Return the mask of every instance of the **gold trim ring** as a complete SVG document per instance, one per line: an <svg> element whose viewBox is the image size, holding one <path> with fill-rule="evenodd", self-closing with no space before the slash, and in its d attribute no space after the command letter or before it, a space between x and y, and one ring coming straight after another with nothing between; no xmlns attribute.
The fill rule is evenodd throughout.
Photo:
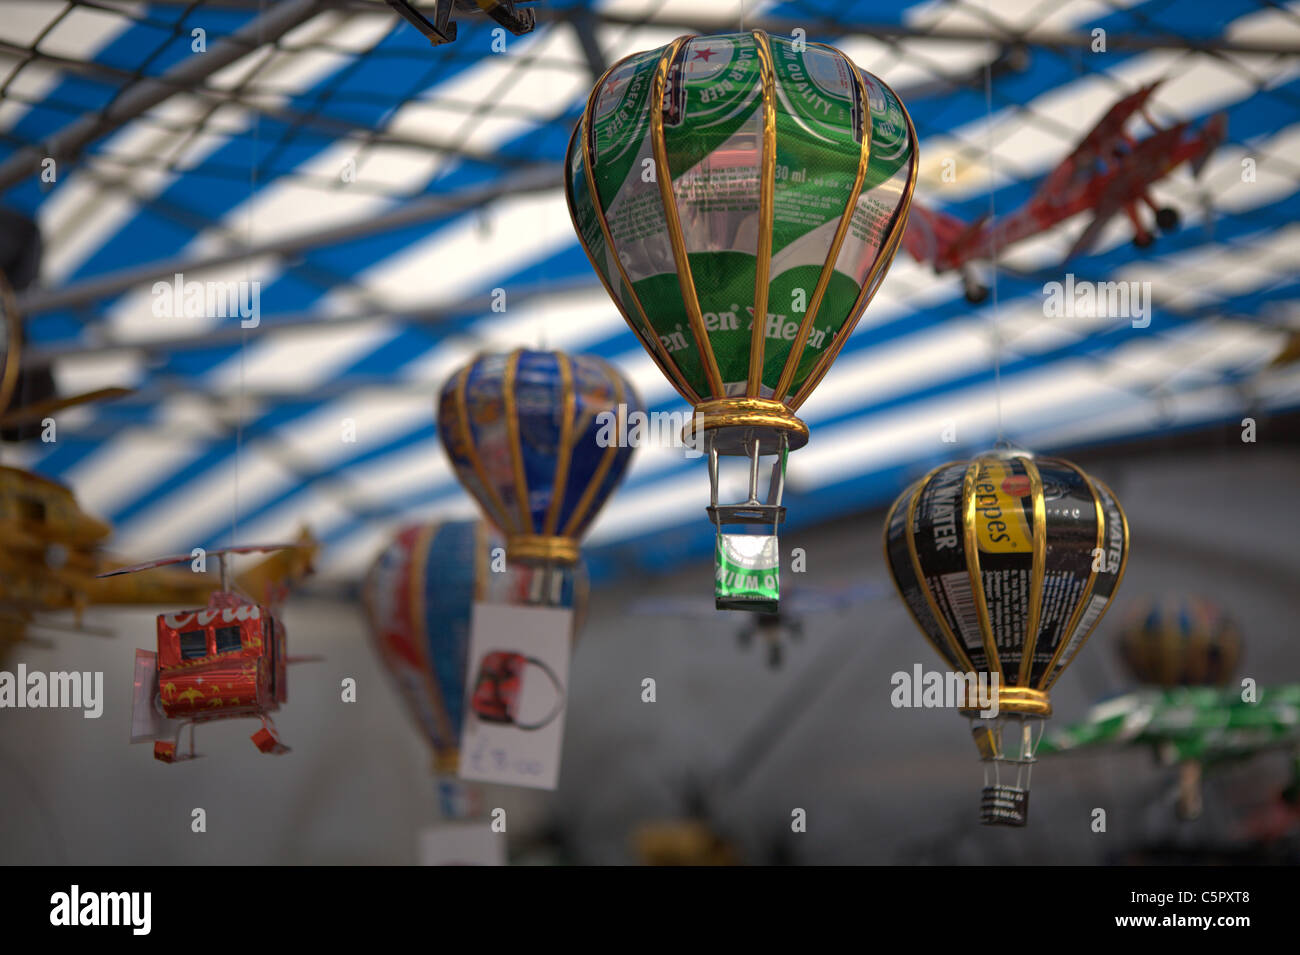
<svg viewBox="0 0 1300 955"><path fill-rule="evenodd" d="M458 748L453 747L445 749L436 749L432 762L432 767L435 774L444 775L456 775L459 770L459 752Z"/></svg>
<svg viewBox="0 0 1300 955"><path fill-rule="evenodd" d="M1051 702L1046 692L1023 686L998 686L998 708L999 714L1005 713L1031 715L1047 718L1052 714ZM981 709L977 706L961 706L961 713L968 716L978 714Z"/></svg>
<svg viewBox="0 0 1300 955"><path fill-rule="evenodd" d="M705 450L702 444L697 443L697 433L714 431L713 443L719 454L746 455L750 453L746 446L750 438L757 437L761 444L773 444L769 450L775 453L775 445L782 432L786 436L789 451L804 447L809 438L809 428L784 403L769 399L746 397L730 397L710 400L696 405L694 415L683 431L683 439L687 446Z"/></svg>
<svg viewBox="0 0 1300 955"><path fill-rule="evenodd" d="M512 535L507 538L506 550L508 560L517 560L528 563L538 563L577 564L579 560L579 547L576 539L555 535Z"/></svg>

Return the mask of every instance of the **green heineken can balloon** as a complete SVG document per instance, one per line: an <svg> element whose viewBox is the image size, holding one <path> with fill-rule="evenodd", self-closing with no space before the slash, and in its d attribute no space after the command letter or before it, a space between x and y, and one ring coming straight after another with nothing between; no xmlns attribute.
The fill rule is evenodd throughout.
<svg viewBox="0 0 1300 955"><path fill-rule="evenodd" d="M569 144L565 190L576 231L605 288L664 375L696 409L683 440L709 456L713 519L719 534L718 606L776 611L777 529L785 513L780 503L787 452L807 443L809 429L795 414L831 366L883 279L902 238L917 173L916 135L905 108L889 87L832 47L757 32L677 39L661 49L632 55L611 67L598 82ZM750 499L738 505L718 506L718 455L750 458ZM744 546L722 530L728 524L759 525L772 546ZM775 456L766 498L759 498L759 455Z"/></svg>

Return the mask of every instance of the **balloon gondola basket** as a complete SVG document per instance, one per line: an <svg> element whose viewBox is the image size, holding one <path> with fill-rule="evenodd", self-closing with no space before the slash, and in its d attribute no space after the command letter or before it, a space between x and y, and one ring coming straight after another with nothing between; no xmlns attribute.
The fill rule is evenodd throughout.
<svg viewBox="0 0 1300 955"><path fill-rule="evenodd" d="M550 607L561 607L566 605L566 584L571 583L576 563L576 544L572 548L574 556L570 557L567 551L546 552L543 556L535 556L531 553L516 561L521 549L516 538L510 538L507 544L507 560L515 561L519 571L519 580L522 589L516 596L520 603L531 606Z"/></svg>
<svg viewBox="0 0 1300 955"><path fill-rule="evenodd" d="M1026 825L1032 767L1036 761L1036 751L1042 738L1044 718L1040 713L1002 712L989 719L970 713L972 734L980 753L984 771L984 784L980 799L980 821L982 825L1022 827Z"/></svg>
<svg viewBox="0 0 1300 955"><path fill-rule="evenodd" d="M440 770L435 777L438 813L441 820L448 821L482 819L487 817L485 798L482 785L463 781L456 776L457 769L453 767L450 771Z"/></svg>
<svg viewBox="0 0 1300 955"><path fill-rule="evenodd" d="M759 499L764 447L762 435L752 431L737 437L732 428L703 431L703 440L709 457L710 503L707 512L716 529L715 564L715 607L720 610L740 610L758 613L776 613L779 605L779 528L785 517L785 508L782 504L789 441L786 432L778 429L768 437L773 458L765 499ZM720 457L729 453L722 448L743 447L749 464L749 492L746 501L727 505L719 504Z"/></svg>

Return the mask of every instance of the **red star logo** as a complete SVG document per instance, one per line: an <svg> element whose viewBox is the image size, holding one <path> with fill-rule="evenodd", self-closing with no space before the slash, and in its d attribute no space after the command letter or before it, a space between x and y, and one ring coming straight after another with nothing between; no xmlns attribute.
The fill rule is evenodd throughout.
<svg viewBox="0 0 1300 955"><path fill-rule="evenodd" d="M695 58L693 59L709 61L711 56L714 55L716 51L714 51L710 48L705 48L695 51Z"/></svg>
<svg viewBox="0 0 1300 955"><path fill-rule="evenodd" d="M1027 497L1032 493L1032 489L1029 477L1025 475L1012 475L1005 478L1002 483L1002 488L1003 492L1016 497Z"/></svg>

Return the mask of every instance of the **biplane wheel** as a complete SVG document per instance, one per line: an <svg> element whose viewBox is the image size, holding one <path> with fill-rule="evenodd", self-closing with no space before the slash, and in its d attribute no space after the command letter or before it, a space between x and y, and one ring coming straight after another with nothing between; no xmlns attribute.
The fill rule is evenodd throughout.
<svg viewBox="0 0 1300 955"><path fill-rule="evenodd" d="M1155 236L1150 233L1137 233L1133 239L1133 243L1137 248L1142 249L1150 247L1155 241Z"/></svg>
<svg viewBox="0 0 1300 955"><path fill-rule="evenodd" d="M975 305L981 304L988 298L989 290L987 287L980 284L971 284L965 286L964 292L965 298L970 304Z"/></svg>
<svg viewBox="0 0 1300 955"><path fill-rule="evenodd" d="M1168 233L1174 231L1179 227L1181 219L1180 213L1172 207L1164 207L1156 211L1156 224L1162 232Z"/></svg>

